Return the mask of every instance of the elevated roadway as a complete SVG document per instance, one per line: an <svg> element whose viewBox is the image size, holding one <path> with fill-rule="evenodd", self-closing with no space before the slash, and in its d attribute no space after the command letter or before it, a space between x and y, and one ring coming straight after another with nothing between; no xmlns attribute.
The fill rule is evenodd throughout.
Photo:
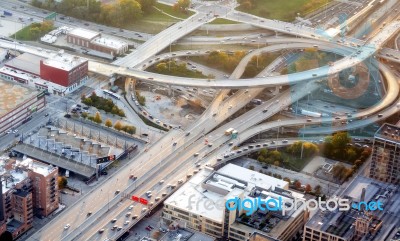
<svg viewBox="0 0 400 241"><path fill-rule="evenodd" d="M130 54L113 62L114 65L122 66L127 67L135 67L145 60L153 56L162 50L170 45L175 41L193 31L203 24L204 24L204 21L199 21L199 19L206 19L206 21L212 21L215 17L210 17L203 13L197 13L183 21L179 22L164 30L158 34L152 37L144 43L142 44Z"/></svg>

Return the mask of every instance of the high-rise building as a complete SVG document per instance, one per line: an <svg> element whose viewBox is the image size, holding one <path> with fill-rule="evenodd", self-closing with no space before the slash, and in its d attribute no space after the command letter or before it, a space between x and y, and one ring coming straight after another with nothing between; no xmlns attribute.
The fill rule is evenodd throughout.
<svg viewBox="0 0 400 241"><path fill-rule="evenodd" d="M397 219L397 205L392 203L400 197L396 190L396 186L392 184L377 181L368 177L357 176L343 193L343 198L350 200L350 209L347 211L339 211L339 209L331 210L318 210L305 225L303 237L303 241L356 241L363 240L371 234L370 241L379 241L384 240L385 233L391 230L390 226L382 226L383 223L389 223L393 220ZM367 210L366 203L375 202L380 202L387 215L381 216L383 212L379 210Z"/></svg>
<svg viewBox="0 0 400 241"><path fill-rule="evenodd" d="M373 146L372 159L370 170L370 177L376 179L380 181L387 182L395 184L400 184L400 127L394 125L388 124L384 124L376 133L374 137L374 142Z"/></svg>

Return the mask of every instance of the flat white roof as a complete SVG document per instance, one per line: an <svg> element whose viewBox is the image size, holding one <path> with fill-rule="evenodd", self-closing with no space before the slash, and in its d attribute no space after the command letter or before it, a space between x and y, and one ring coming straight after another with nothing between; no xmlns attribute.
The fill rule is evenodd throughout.
<svg viewBox="0 0 400 241"><path fill-rule="evenodd" d="M93 43L111 48L118 49L122 48L126 46L128 46L129 45L125 42L117 39L105 37L98 37L94 39L93 38L92 43Z"/></svg>
<svg viewBox="0 0 400 241"><path fill-rule="evenodd" d="M51 165L46 164L32 159L31 158L27 158L20 162L15 163L18 165L24 166L30 169L36 173L38 173L44 176L48 176L50 173L54 171L55 167Z"/></svg>
<svg viewBox="0 0 400 241"><path fill-rule="evenodd" d="M91 40L96 37L100 35L100 34L101 33L90 30L81 28L76 28L68 32L68 34L72 35L89 40Z"/></svg>
<svg viewBox="0 0 400 241"><path fill-rule="evenodd" d="M218 170L218 174L219 173L234 177L240 180L242 180L248 182L265 189L268 189L272 187L278 187L287 190L289 189L289 183L285 181L269 176L264 174L247 169L233 164L229 164L225 166Z"/></svg>
<svg viewBox="0 0 400 241"><path fill-rule="evenodd" d="M69 71L87 61L87 59L81 57L68 54L61 52L63 53L59 53L51 55L48 59L44 60L43 63L47 65L52 67Z"/></svg>
<svg viewBox="0 0 400 241"><path fill-rule="evenodd" d="M288 183L284 181L232 164L228 164L216 172L207 168L202 169L187 182L183 185L168 198L164 202L164 204L202 216L220 223L223 221L223 214L226 200L237 197L252 198L248 196L253 187L257 186L267 189L271 187L279 186L284 189L288 189ZM249 183L249 184L245 189L237 187L230 189L228 194L224 195L208 190L202 187L202 183L212 174L213 176L220 174L230 177L239 179ZM209 203L213 203L211 210L207 207ZM268 195L267 199L275 197Z"/></svg>
<svg viewBox="0 0 400 241"><path fill-rule="evenodd" d="M206 190L201 187L201 183L214 171L206 169L203 169L182 186L166 200L165 199L164 204L172 206L182 210L186 210L192 213L203 216L209 219L213 220L217 222L222 222L223 218L223 209L215 208L211 211L206 208L204 204L206 200L213 203L213 204L220 203L224 204L224 196L213 192L203 192ZM190 201L191 199L193 202L190 206ZM215 207L218 205L214 205Z"/></svg>
<svg viewBox="0 0 400 241"><path fill-rule="evenodd" d="M0 175L3 175L2 187L2 191L3 195L5 193L10 189L14 188L16 184L17 184L24 180L28 177L28 173L25 171L19 170L21 171L12 170L8 171L8 175L4 167L4 166L8 157L1 157L0 160ZM8 178L6 178L7 175Z"/></svg>

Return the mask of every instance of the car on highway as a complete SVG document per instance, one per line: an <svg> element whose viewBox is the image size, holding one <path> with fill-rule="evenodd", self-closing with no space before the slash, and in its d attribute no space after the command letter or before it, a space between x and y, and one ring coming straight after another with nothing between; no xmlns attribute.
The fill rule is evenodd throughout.
<svg viewBox="0 0 400 241"><path fill-rule="evenodd" d="M115 223L117 220L118 219L113 219L112 218L111 223Z"/></svg>
<svg viewBox="0 0 400 241"><path fill-rule="evenodd" d="M132 210L134 206L132 205L131 204L128 208L128 210Z"/></svg>
<svg viewBox="0 0 400 241"><path fill-rule="evenodd" d="M18 132L18 129L15 129L13 132L14 134Z"/></svg>
<svg viewBox="0 0 400 241"><path fill-rule="evenodd" d="M185 135L185 136L189 136L190 134L190 132L187 132Z"/></svg>
<svg viewBox="0 0 400 241"><path fill-rule="evenodd" d="M124 225L127 225L131 222L128 220L124 222Z"/></svg>
<svg viewBox="0 0 400 241"><path fill-rule="evenodd" d="M105 230L104 229L100 229L99 231L98 229L98 233L100 233L100 234L104 232Z"/></svg>
<svg viewBox="0 0 400 241"><path fill-rule="evenodd" d="M131 212L128 212L124 215L127 217L129 217L131 214Z"/></svg>
<svg viewBox="0 0 400 241"><path fill-rule="evenodd" d="M194 157L197 157L199 154L200 153L194 153Z"/></svg>
<svg viewBox="0 0 400 241"><path fill-rule="evenodd" d="M47 113L44 115L45 117L49 116L49 113Z"/></svg>
<svg viewBox="0 0 400 241"><path fill-rule="evenodd" d="M120 231L122 228L123 227L119 227L118 226L117 231Z"/></svg>
<svg viewBox="0 0 400 241"><path fill-rule="evenodd" d="M120 193L120 190L116 190L115 192L115 196L116 195Z"/></svg>
<svg viewBox="0 0 400 241"><path fill-rule="evenodd" d="M148 231L151 231L151 227L150 229L148 226L144 228Z"/></svg>
<svg viewBox="0 0 400 241"><path fill-rule="evenodd" d="M66 230L70 228L70 224L66 224L64 227L64 230Z"/></svg>

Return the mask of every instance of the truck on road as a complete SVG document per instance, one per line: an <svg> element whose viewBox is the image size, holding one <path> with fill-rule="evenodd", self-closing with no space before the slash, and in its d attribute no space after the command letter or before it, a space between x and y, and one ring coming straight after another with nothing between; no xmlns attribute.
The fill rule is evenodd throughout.
<svg viewBox="0 0 400 241"><path fill-rule="evenodd" d="M226 130L225 133L226 136L231 135L234 130L234 128L230 128Z"/></svg>

